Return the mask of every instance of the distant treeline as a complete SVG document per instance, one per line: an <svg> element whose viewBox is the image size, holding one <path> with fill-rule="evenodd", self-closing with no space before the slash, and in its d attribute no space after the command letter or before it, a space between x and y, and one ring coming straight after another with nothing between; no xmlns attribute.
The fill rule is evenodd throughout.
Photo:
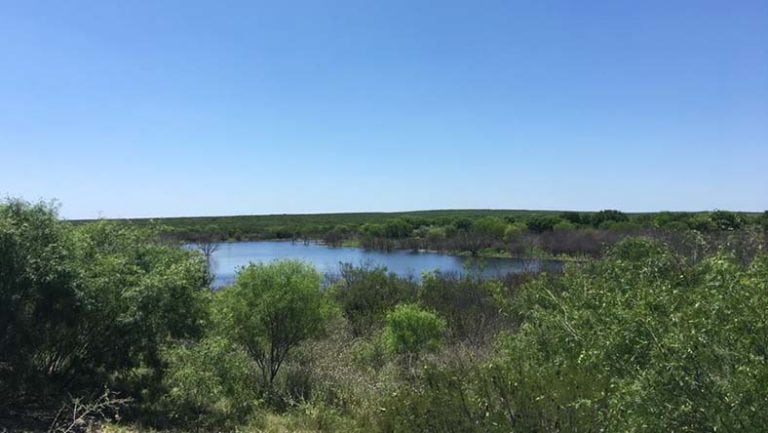
<svg viewBox="0 0 768 433"><path fill-rule="evenodd" d="M504 210L436 210L393 213L355 213L287 215L202 217L119 220L140 226L153 226L169 238L190 242L228 241L277 239L304 240L318 240L332 246L357 245L370 249L385 250L398 249L429 250L515 256L568 255L598 256L605 248L628 236L641 235L664 239L676 239L692 230L712 240L743 230L768 230L768 212L750 213L717 210L709 212L682 212L626 213L616 210L604 210L596 212Z"/></svg>

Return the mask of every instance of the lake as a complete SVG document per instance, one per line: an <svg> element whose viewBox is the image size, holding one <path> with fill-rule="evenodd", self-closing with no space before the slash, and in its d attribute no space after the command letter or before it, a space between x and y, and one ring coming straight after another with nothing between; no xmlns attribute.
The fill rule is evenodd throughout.
<svg viewBox="0 0 768 433"><path fill-rule="evenodd" d="M231 284L238 269L252 262L261 263L281 259L298 259L313 265L316 269L326 275L333 275L339 272L341 263L349 263L353 265L385 266L389 270L401 276L412 276L418 280L422 273L428 271L455 272L459 273L478 272L487 277L503 276L509 273L519 273L528 271L559 270L563 269L563 262L555 260L487 258L482 259L431 252L416 252L404 250L397 250L388 252L366 250L354 247L330 247L322 244L285 241L257 241L253 242L220 242L212 256L212 268L214 275L214 287L221 287Z"/></svg>

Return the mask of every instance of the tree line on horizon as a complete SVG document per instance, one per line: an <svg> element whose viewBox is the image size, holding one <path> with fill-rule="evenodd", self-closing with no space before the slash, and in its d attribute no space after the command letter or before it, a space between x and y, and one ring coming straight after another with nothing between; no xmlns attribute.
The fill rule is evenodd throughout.
<svg viewBox="0 0 768 433"><path fill-rule="evenodd" d="M450 210L385 213L300 214L272 215L150 218L115 220L140 225L154 225L169 234L188 240L201 235L212 236L220 240L263 239L316 239L357 236L391 239L402 239L412 237L423 237L430 234L434 236L453 236L462 231L491 231L497 236L510 235L517 231L527 231L539 233L556 230L610 230L627 231L645 229L670 230L674 231L695 230L703 232L731 231L753 226L764 227L768 224L768 210L762 213L736 212L725 210L698 212L671 212L627 213L612 209L593 212L563 211ZM89 220L75 220L80 224Z"/></svg>
<svg viewBox="0 0 768 433"><path fill-rule="evenodd" d="M592 212L486 211L457 211L429 211L394 214L333 214L174 218L151 220L120 220L121 223L154 228L170 239L200 244L224 241L267 240L318 241L330 246L358 246L366 249L388 251L397 249L438 251L476 256L595 258L624 238L635 236L650 237L674 244L690 243L691 234L696 233L708 244L722 243L738 234L746 241L752 232L768 229L768 212L751 214L719 210L710 212L664 212L640 214L628 214L615 210Z"/></svg>

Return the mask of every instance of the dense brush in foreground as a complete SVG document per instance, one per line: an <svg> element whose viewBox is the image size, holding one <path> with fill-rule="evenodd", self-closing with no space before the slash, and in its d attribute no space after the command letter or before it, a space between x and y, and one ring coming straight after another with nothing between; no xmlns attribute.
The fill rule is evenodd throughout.
<svg viewBox="0 0 768 433"><path fill-rule="evenodd" d="M250 266L241 271L234 286L218 292L208 291L205 261L197 254L160 242L153 232L105 222L74 226L60 223L48 206L11 202L0 206L0 396L0 431L117 432L159 431L348 432L661 432L765 432L768 420L768 258L758 247L765 244L765 232L749 232L749 255L741 242L715 250L681 250L656 240L631 238L614 245L601 260L569 267L563 274L522 276L504 281L490 281L471 276L428 274L420 282L399 278L383 269L343 267L340 278L327 287L314 269L296 261Z"/></svg>

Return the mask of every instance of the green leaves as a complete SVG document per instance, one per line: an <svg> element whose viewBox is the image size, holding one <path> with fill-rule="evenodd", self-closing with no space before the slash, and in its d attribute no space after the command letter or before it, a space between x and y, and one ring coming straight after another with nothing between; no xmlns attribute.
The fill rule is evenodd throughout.
<svg viewBox="0 0 768 433"><path fill-rule="evenodd" d="M567 272L557 283L542 278L526 286L515 307L526 321L517 333L505 338L501 353L491 370L505 379L504 383L517 383L519 388L509 387L505 392L518 396L513 402L518 411L533 411L542 422L565 423L568 429L648 432L661 431L710 431L715 427L751 431L767 421L756 414L768 412L768 401L764 389L768 368L765 348L768 341L765 257L760 257L745 269L726 256L712 256L695 265L687 265L661 245L643 240L628 240L617 246L603 262ZM532 398L538 391L544 398L539 400Z"/></svg>
<svg viewBox="0 0 768 433"><path fill-rule="evenodd" d="M395 273L389 271L384 267L355 267L350 264L341 264L341 280L335 284L331 291L333 298L339 305L350 325L353 336L367 336L382 322L386 312L399 303L414 301L417 297L418 285L413 281L399 278Z"/></svg>
<svg viewBox="0 0 768 433"><path fill-rule="evenodd" d="M391 351L397 353L403 353L416 354L423 351L433 351L440 347L446 328L446 321L433 313L422 309L414 304L402 304L395 307L386 317L387 326L386 331L386 337L388 346Z"/></svg>
<svg viewBox="0 0 768 433"><path fill-rule="evenodd" d="M234 286L224 289L219 296L217 312L221 332L245 348L261 368L263 382L270 387L289 352L304 340L321 335L324 331L324 325L334 310L326 297L320 290L320 274L309 265L296 261L278 261L268 264L251 264L239 272Z"/></svg>
<svg viewBox="0 0 768 433"><path fill-rule="evenodd" d="M200 427L204 426L214 430L225 428L234 430L236 426L242 424L257 408L259 400L258 375L254 374L253 360L239 347L227 340L219 337L210 337L193 344L169 346L163 350L162 357L167 366L167 372L163 378L163 384L169 390L163 398L163 407L174 422L186 425Z"/></svg>
<svg viewBox="0 0 768 433"><path fill-rule="evenodd" d="M143 366L157 374L161 367L158 358L159 346L172 340L199 336L205 315L204 265L196 255L175 246L159 243L153 232L101 221L77 226L58 221L55 209L47 205L12 201L0 206L0 366L0 391L5 395L27 393L39 395L110 385L121 389L133 387L126 378L131 369Z"/></svg>

